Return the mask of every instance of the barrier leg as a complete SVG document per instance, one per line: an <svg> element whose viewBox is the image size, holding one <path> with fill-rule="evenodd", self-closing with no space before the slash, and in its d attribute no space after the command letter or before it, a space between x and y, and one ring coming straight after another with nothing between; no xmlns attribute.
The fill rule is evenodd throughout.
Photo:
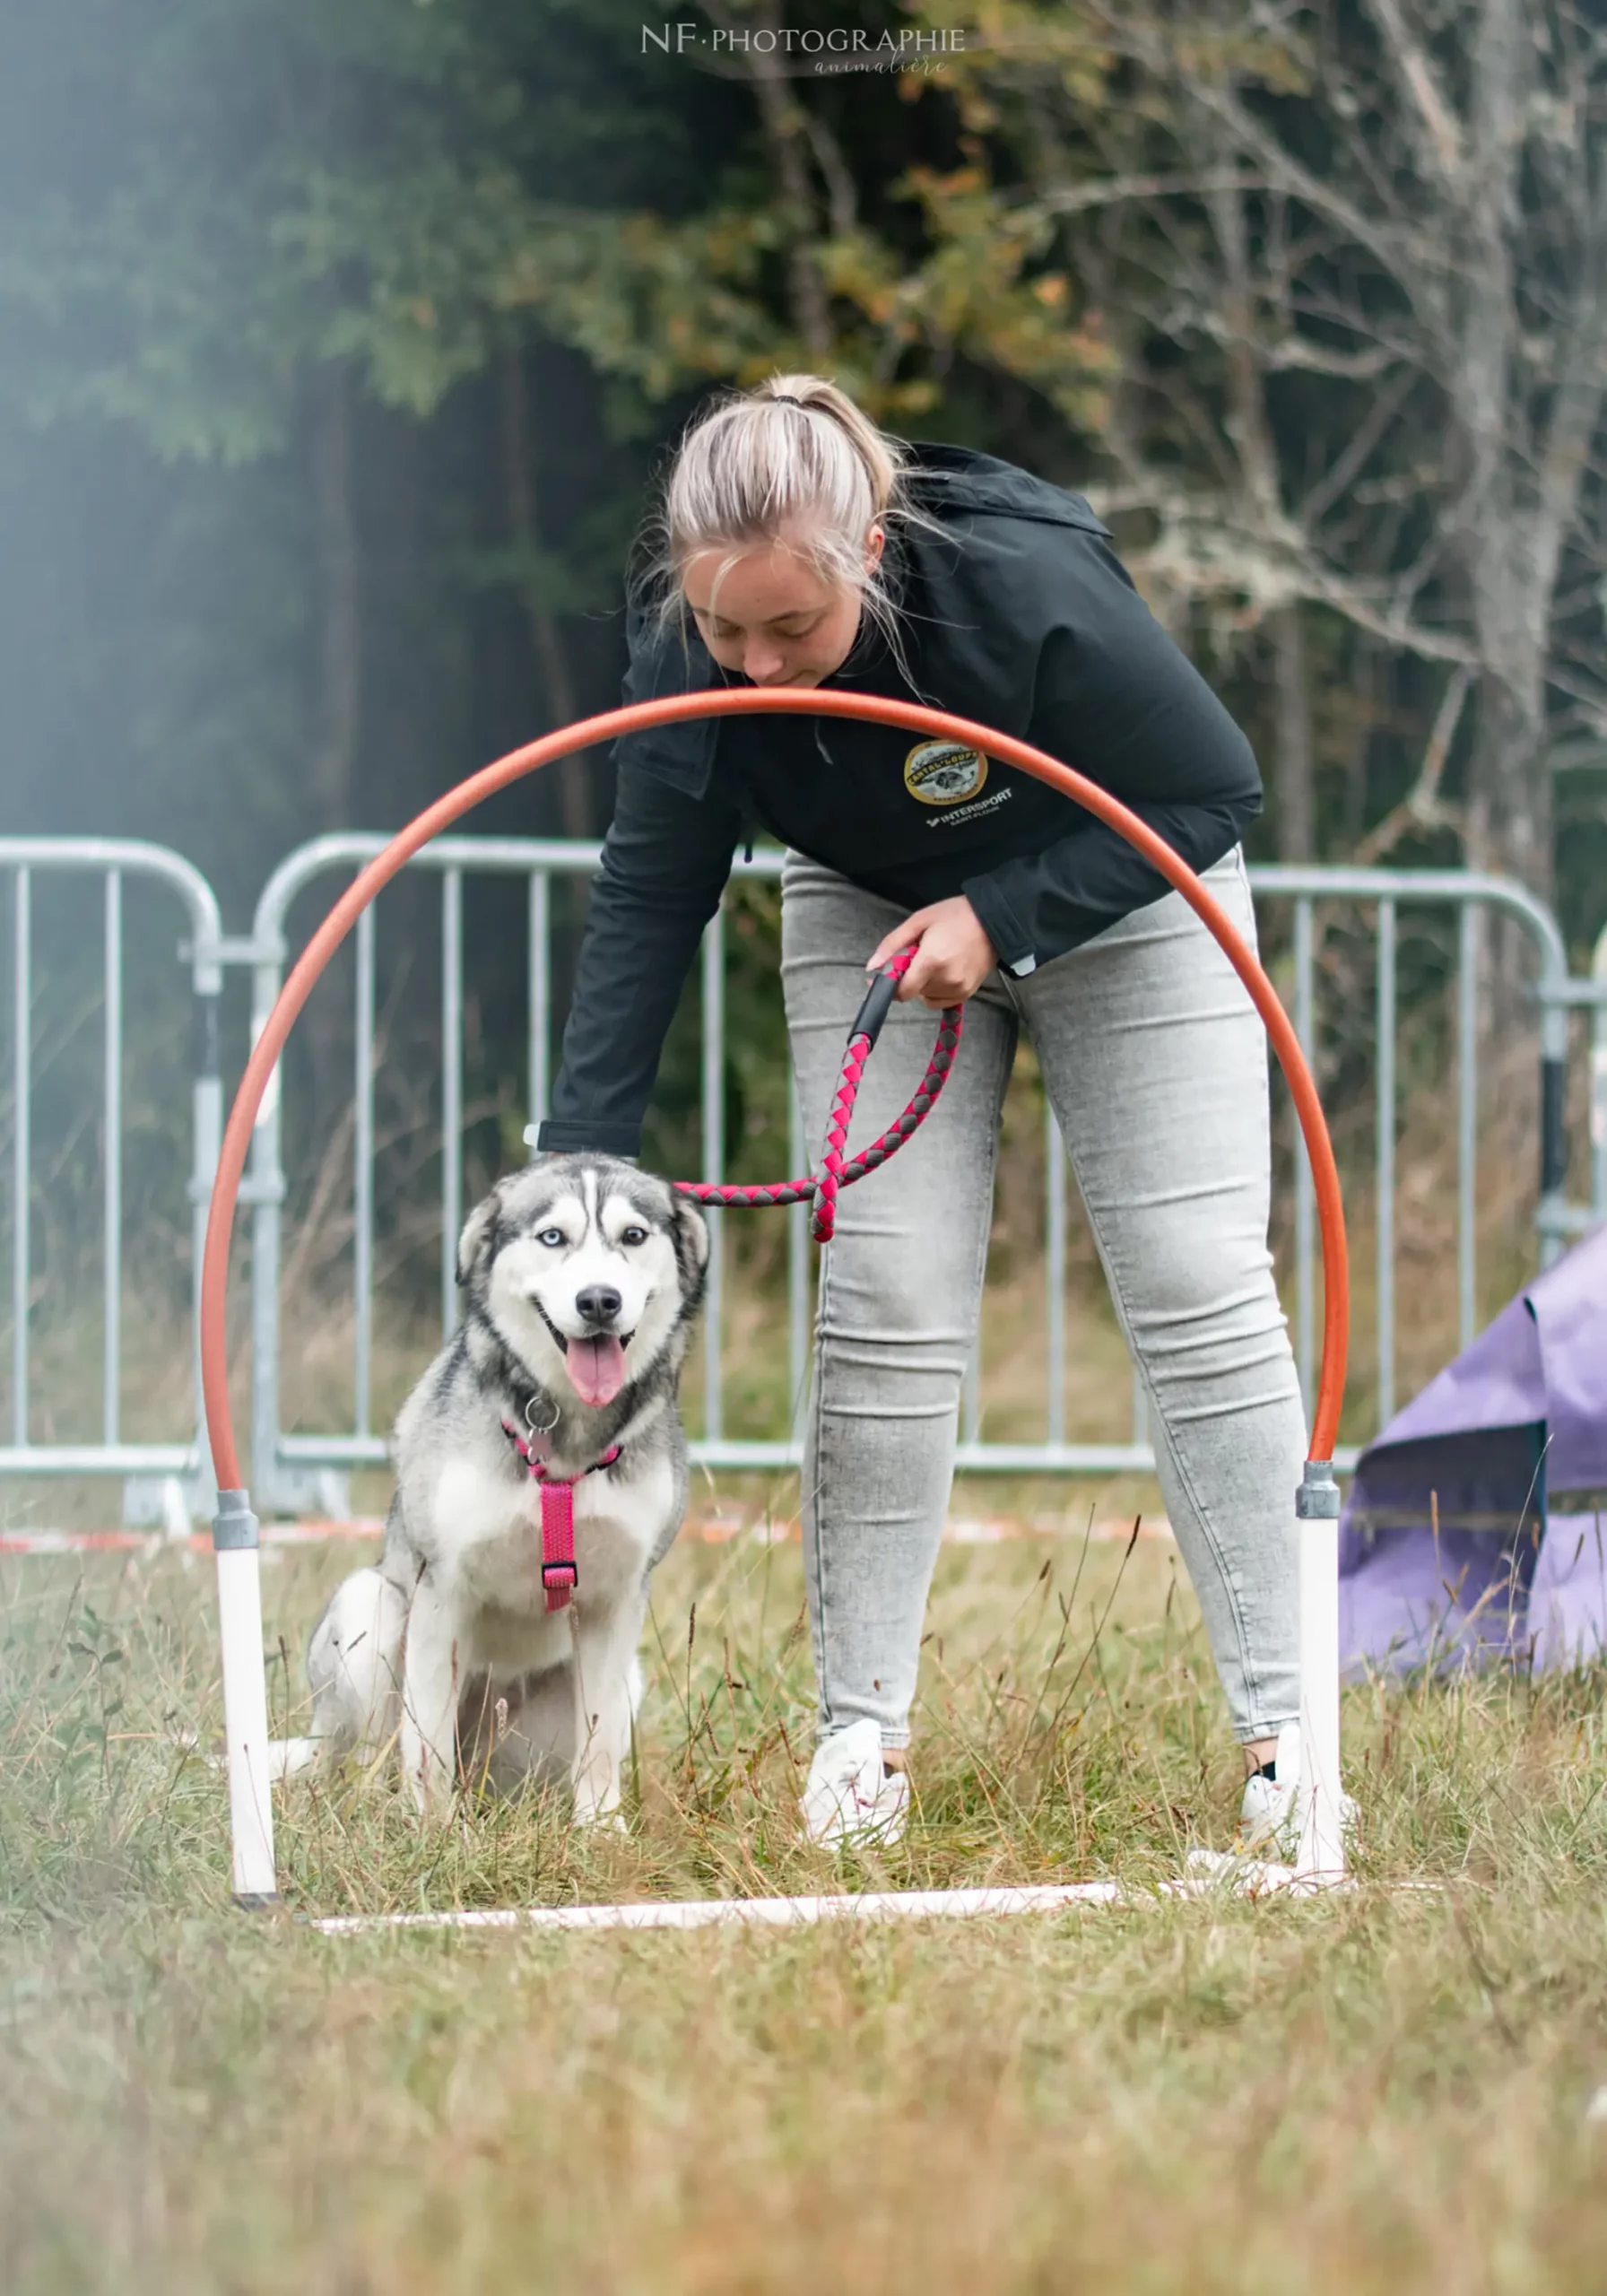
<svg viewBox="0 0 1607 2296"><path fill-rule="evenodd" d="M269 1728L261 1605L258 1526L244 1490L221 1492L214 1526L225 1718L226 1757L230 1807L233 1893L237 1902L250 1909L273 1903L277 1897L268 1755Z"/></svg>
<svg viewBox="0 0 1607 2296"><path fill-rule="evenodd" d="M1299 1526L1299 1627L1302 1693L1301 1766L1298 1808L1300 1835L1297 1868L1304 1875L1326 1882L1342 1878L1345 1864L1341 1805L1338 1554L1339 1492L1327 1462L1309 1462L1296 1503Z"/></svg>

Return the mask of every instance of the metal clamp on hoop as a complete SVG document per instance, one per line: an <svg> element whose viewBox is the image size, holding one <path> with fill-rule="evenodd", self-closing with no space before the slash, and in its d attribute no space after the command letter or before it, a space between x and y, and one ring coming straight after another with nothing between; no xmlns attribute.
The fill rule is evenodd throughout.
<svg viewBox="0 0 1607 2296"><path fill-rule="evenodd" d="M1341 1494L1330 1460L1307 1459L1304 1465L1301 1483L1297 1492L1295 1509L1297 1519L1309 1521L1337 1520L1342 1514Z"/></svg>

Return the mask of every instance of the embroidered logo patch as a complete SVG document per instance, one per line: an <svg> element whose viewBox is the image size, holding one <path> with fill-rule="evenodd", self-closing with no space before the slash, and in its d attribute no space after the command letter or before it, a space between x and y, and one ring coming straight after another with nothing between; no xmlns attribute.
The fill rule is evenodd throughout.
<svg viewBox="0 0 1607 2296"><path fill-rule="evenodd" d="M951 741L925 741L908 753L904 768L904 781L908 793L924 804L946 807L973 797L980 792L987 778L988 761L985 755L965 745Z"/></svg>

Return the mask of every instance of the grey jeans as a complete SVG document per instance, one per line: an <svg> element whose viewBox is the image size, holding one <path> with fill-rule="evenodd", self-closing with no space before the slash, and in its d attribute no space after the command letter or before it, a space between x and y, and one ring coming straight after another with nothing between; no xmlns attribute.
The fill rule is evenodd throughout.
<svg viewBox="0 0 1607 2296"><path fill-rule="evenodd" d="M1271 1737L1299 1716L1295 1499L1304 1449L1304 1415L1268 1247L1270 1149L1267 1047L1260 1019L1217 944L1180 897L1172 893L1021 980L995 971L968 1005L960 1052L937 1109L890 1165L844 1194L822 1270L804 1481L805 1562L824 1730L872 1717L888 1746L907 1743L926 1597L949 1500L962 1375L979 1314L1002 1103L1021 1025L1029 1031L1120 1320L1149 1398L1161 1492L1197 1596L1238 1738ZM821 1140L847 1028L864 994L865 957L903 912L816 865L789 854L783 876L783 972L795 1070L808 1140ZM935 1014L914 1002L894 1006L863 1083L852 1140L873 1138L905 1105L930 1056ZM1255 923L1242 857L1237 851L1206 874L1212 891L1254 947Z"/></svg>

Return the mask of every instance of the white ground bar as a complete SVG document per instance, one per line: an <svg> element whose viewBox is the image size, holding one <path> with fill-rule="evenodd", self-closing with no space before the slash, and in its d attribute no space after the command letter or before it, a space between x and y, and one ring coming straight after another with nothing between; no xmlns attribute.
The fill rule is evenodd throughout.
<svg viewBox="0 0 1607 2296"><path fill-rule="evenodd" d="M585 1931L612 1929L695 1929L714 1926L800 1926L830 1921L868 1923L913 1919L990 1918L1029 1913L1050 1913L1077 1906L1134 1905L1225 1889L1235 1894L1256 1895L1321 1886L1318 1877L1298 1875L1290 1867L1225 1858L1188 1876L1140 1891L1107 1880L1068 1884L683 1901L657 1900L609 1905L444 1909L440 1911L316 1917L307 1925L327 1935L346 1935L386 1929L452 1929Z"/></svg>

